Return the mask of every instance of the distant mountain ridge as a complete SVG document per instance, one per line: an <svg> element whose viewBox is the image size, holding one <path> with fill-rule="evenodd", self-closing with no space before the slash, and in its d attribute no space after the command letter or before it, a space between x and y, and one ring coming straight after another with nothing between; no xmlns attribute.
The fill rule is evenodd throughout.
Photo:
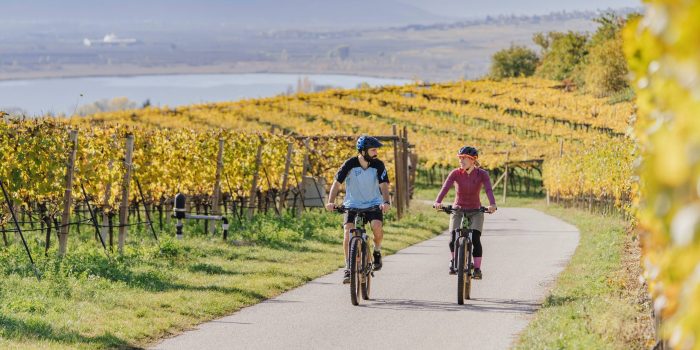
<svg viewBox="0 0 700 350"><path fill-rule="evenodd" d="M369 0L295 0L291 1L273 0L202 0L198 1L174 0L145 0L95 1L73 0L54 1L48 0L20 1L15 0L2 0L0 20L26 22L30 21L43 22L82 22L89 23L102 22L151 24L156 27L164 24L190 27L195 26L257 28L275 29L284 28L318 28L383 27L413 24L425 24L455 20L449 17L436 15L411 5L392 0L373 1Z"/></svg>

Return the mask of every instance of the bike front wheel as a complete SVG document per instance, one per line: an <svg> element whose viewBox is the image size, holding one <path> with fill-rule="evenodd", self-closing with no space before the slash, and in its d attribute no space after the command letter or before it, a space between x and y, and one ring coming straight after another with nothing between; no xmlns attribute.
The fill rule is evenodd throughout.
<svg viewBox="0 0 700 350"><path fill-rule="evenodd" d="M350 289L351 303L356 306L359 304L360 286L360 276L362 272L361 249L361 241L358 237L353 237L350 241L349 253L350 277L351 275L350 285Z"/></svg>
<svg viewBox="0 0 700 350"><path fill-rule="evenodd" d="M462 237L458 239L457 260L457 272L458 276L457 280L457 302L460 306L464 304L464 299L469 299L470 297L471 276L468 265L467 248L466 239Z"/></svg>

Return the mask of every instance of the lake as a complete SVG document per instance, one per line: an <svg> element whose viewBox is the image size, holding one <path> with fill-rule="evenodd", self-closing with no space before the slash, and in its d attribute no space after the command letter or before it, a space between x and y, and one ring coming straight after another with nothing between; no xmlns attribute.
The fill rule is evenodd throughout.
<svg viewBox="0 0 700 350"><path fill-rule="evenodd" d="M192 74L170 75L149 75L125 77L91 77L18 80L0 81L0 110L12 111L21 110L32 116L49 113L72 115L77 105L91 104L96 101L118 97L126 97L140 105L147 100L154 106L175 106L206 102L231 101L249 98L274 96L296 88L298 80L306 77L317 86L330 86L342 88L354 88L363 82L373 86L405 84L411 80L378 78L346 75L307 74L264 74Z"/></svg>

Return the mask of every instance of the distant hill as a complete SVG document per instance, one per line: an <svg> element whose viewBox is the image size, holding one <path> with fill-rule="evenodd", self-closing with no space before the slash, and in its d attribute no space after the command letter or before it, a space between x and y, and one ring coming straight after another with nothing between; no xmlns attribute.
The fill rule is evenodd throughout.
<svg viewBox="0 0 700 350"><path fill-rule="evenodd" d="M186 27L221 27L260 29L303 28L339 28L382 27L413 24L424 24L455 20L447 16L438 16L412 5L393 0L292 0L202 0L198 1L174 0L119 0L100 1L66 0L61 1L41 0L29 1L3 0L0 13L0 19L4 22L45 22L100 23L139 23L139 26L151 25L157 27L165 24Z"/></svg>
<svg viewBox="0 0 700 350"><path fill-rule="evenodd" d="M470 19L502 15L534 15L552 12L592 11L630 7L641 7L641 1L637 0L539 0L535 1L511 0L492 0L486 1L478 0L395 0L402 3L413 6L438 15Z"/></svg>

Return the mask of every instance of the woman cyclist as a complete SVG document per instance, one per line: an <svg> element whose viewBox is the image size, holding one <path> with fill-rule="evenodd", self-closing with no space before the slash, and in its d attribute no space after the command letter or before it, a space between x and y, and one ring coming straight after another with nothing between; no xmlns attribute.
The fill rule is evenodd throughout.
<svg viewBox="0 0 700 350"><path fill-rule="evenodd" d="M438 209L442 207L442 200L452 187L456 186L456 195L453 206L468 212L456 211L451 214L449 230L451 235L449 246L451 253L451 259L449 273L456 274L453 264L456 235L456 230L460 228L464 216L471 219L472 240L473 244L474 268L473 278L478 279L482 278L481 266L483 253L482 245L480 239L483 230L484 214L478 211L469 212L470 209L477 209L481 208L480 193L483 186L489 200L488 213L494 213L497 209L488 172L478 167L478 152L476 148L469 146L464 146L458 152L460 167L451 171L437 197L433 206Z"/></svg>

